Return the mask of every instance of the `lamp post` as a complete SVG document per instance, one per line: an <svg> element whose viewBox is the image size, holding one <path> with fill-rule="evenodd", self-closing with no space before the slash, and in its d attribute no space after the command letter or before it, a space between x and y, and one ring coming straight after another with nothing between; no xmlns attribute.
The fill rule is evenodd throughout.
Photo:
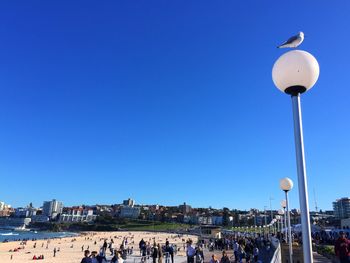
<svg viewBox="0 0 350 263"><path fill-rule="evenodd" d="M275 216L276 221L277 225L277 232L278 234L281 230L281 224L280 223L281 217L279 214Z"/></svg>
<svg viewBox="0 0 350 263"><path fill-rule="evenodd" d="M283 224L283 219L284 221L283 216L285 214L284 209L280 209L279 208L278 213L281 217L280 222L280 233L283 234L283 227L284 229Z"/></svg>
<svg viewBox="0 0 350 263"><path fill-rule="evenodd" d="M307 185L304 150L301 112L300 95L314 86L319 76L319 66L317 60L308 52L300 50L293 50L282 55L275 63L273 67L272 74L273 81L277 88L292 96L293 116L296 157L298 179L299 197L301 215L302 235L303 245L304 263L313 263L312 251L310 219L309 211Z"/></svg>
<svg viewBox="0 0 350 263"><path fill-rule="evenodd" d="M278 229L278 221L276 217L273 219L274 225L274 233L276 236Z"/></svg>
<svg viewBox="0 0 350 263"><path fill-rule="evenodd" d="M284 214L284 226L285 230L284 233L283 233L287 243L288 241L287 226L287 220L286 205L286 201L285 199L281 201L281 207L283 208Z"/></svg>
<svg viewBox="0 0 350 263"><path fill-rule="evenodd" d="M287 177L286 177L280 180L280 187L285 193L286 207L288 227L288 235L289 253L290 261L288 262L293 262L292 259L293 252L292 249L292 237L291 232L290 215L289 211L288 192L293 188L293 184L292 180Z"/></svg>

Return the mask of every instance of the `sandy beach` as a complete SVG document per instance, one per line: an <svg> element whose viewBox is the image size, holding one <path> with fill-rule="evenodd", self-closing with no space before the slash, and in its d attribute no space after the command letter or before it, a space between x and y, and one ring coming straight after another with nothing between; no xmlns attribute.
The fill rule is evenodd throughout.
<svg viewBox="0 0 350 263"><path fill-rule="evenodd" d="M128 247L134 247L134 255L139 255L139 243L142 238L147 242L153 243L154 237L156 243L164 244L167 238L171 244L176 244L180 250L177 255L180 257L185 255L184 247L184 240L190 238L194 241L196 241L197 237L188 235L184 235L179 238L177 234L150 232L83 232L80 236L45 240L28 241L24 246L20 241L4 243L0 243L0 262L4 263L8 262L19 263L31 261L32 262L43 262L52 263L56 262L67 263L80 263L83 256L82 248L84 245L84 250L88 248L91 251L99 251L105 239L109 240L113 238L116 247L119 247L124 237L128 237L129 242ZM34 254L35 256L44 255L44 260L33 260ZM17 251L13 252L16 248L22 248ZM54 258L54 250L56 248L56 255Z"/></svg>

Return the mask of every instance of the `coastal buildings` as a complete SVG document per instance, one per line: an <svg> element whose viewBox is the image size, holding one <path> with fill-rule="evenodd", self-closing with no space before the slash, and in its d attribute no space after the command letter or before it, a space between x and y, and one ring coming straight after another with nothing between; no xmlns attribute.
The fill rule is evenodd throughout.
<svg viewBox="0 0 350 263"><path fill-rule="evenodd" d="M54 199L51 201L45 201L43 204L43 215L44 215L48 217L52 220L53 220L57 219L58 215L62 213L63 207L63 203Z"/></svg>
<svg viewBox="0 0 350 263"><path fill-rule="evenodd" d="M346 218L348 219L342 219L341 222L341 228L343 229L348 228L346 229L350 229L350 218Z"/></svg>
<svg viewBox="0 0 350 263"><path fill-rule="evenodd" d="M28 206L24 208L20 207L19 208L15 208L14 212L14 216L17 217L26 217L31 218L31 217L36 215L37 211L37 209L32 206L34 205L30 204Z"/></svg>
<svg viewBox="0 0 350 263"><path fill-rule="evenodd" d="M54 224L55 222L76 223L86 223L91 224L98 219L106 217L116 221L120 219L128 219L120 221L144 220L173 223L183 223L191 225L204 226L221 226L226 227L249 226L263 226L271 221L271 216L277 215L277 210L267 211L259 211L258 209L240 210L226 208L216 209L211 207L207 208L198 208L192 207L186 203L180 205L168 206L157 204L146 205L148 204L138 205L133 199L129 198L118 204L106 205L97 204L88 206L86 205L67 207L63 207L63 203L55 199L44 202L42 208L36 208L31 204L25 207L12 208L4 202L0 202L0 217L6 218L1 220L0 227L9 224L19 226L30 224L37 226L44 225L49 222ZM334 211L328 211L310 212L310 218L312 223L320 226L349 227L349 216L350 202L349 198L342 198L333 203ZM292 225L300 224L300 211L296 209L290 209L290 216ZM333 214L338 215L337 220ZM8 221L4 219L10 218Z"/></svg>
<svg viewBox="0 0 350 263"><path fill-rule="evenodd" d="M333 207L334 215L336 219L343 219L350 218L350 199L349 197L345 197L343 198L338 199L334 202L333 203Z"/></svg>
<svg viewBox="0 0 350 263"><path fill-rule="evenodd" d="M128 198L127 200L123 200L123 205L126 206L133 207L135 205L135 201L132 199Z"/></svg>
<svg viewBox="0 0 350 263"><path fill-rule="evenodd" d="M96 220L97 216L98 215L94 214L94 210L92 209L80 206L78 207L66 207L60 215L59 218L59 222L92 222Z"/></svg>
<svg viewBox="0 0 350 263"><path fill-rule="evenodd" d="M181 204L179 207L179 210L185 215L191 212L192 208L192 207L186 204L186 202L184 202L182 206Z"/></svg>
<svg viewBox="0 0 350 263"><path fill-rule="evenodd" d="M128 200L125 200L124 199L123 204L120 209L120 214L118 215L122 218L129 218L136 219L140 216L141 208L135 206L135 201L129 198Z"/></svg>
<svg viewBox="0 0 350 263"><path fill-rule="evenodd" d="M0 200L0 217L6 217L10 216L13 212L13 210L11 206L12 205L9 205L4 202L1 202Z"/></svg>

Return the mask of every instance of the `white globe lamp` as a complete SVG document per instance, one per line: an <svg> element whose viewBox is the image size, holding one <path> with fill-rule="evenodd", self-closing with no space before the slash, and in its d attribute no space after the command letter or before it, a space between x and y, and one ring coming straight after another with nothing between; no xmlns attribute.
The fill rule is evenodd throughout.
<svg viewBox="0 0 350 263"><path fill-rule="evenodd" d="M298 93L302 93L312 88L318 79L320 70L319 65L317 61L314 56L309 53L305 51L299 50L294 50L286 53L279 57L275 63L272 70L272 78L274 83L279 90L288 94L293 95L297 95Z"/></svg>
<svg viewBox="0 0 350 263"><path fill-rule="evenodd" d="M280 188L284 191L290 191L293 187L293 182L290 178L286 177L280 180Z"/></svg>

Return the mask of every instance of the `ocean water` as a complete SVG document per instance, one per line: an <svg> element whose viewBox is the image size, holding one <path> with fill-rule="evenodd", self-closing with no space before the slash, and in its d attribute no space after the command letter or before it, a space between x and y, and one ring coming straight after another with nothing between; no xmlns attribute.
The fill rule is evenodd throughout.
<svg viewBox="0 0 350 263"><path fill-rule="evenodd" d="M44 239L55 238L72 237L77 235L76 233L66 232L51 232L31 231L21 231L1 230L0 228L0 242L9 241L28 239L32 240L33 239Z"/></svg>

